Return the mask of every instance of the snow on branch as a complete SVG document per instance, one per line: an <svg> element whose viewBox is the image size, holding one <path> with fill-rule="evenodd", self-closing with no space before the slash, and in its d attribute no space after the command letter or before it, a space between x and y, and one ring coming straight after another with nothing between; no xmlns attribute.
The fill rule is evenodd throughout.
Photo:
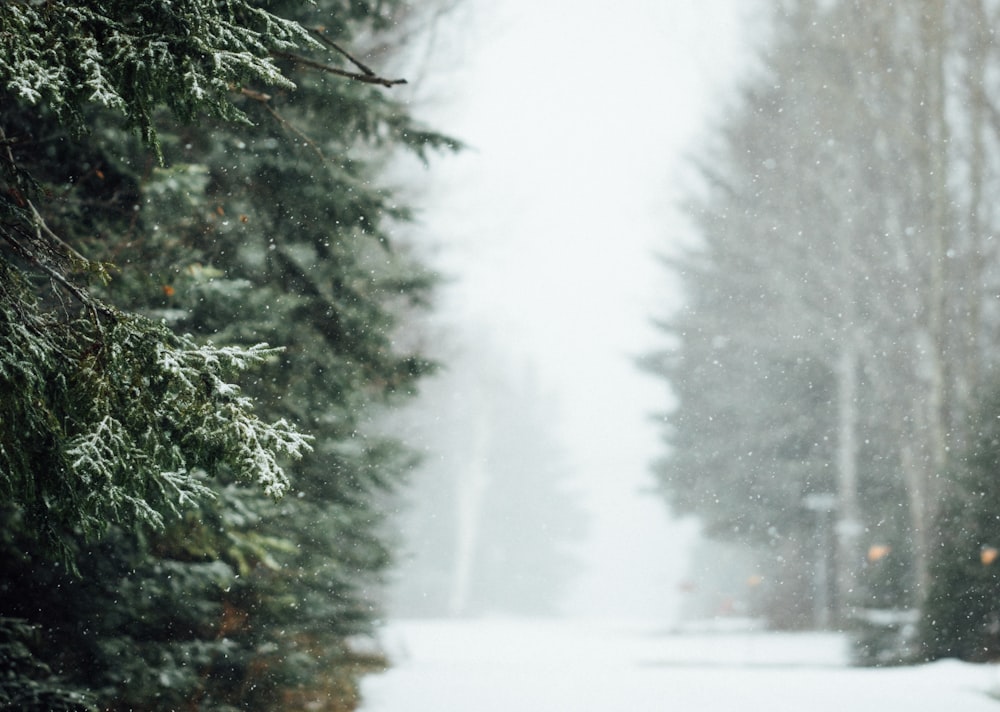
<svg viewBox="0 0 1000 712"><path fill-rule="evenodd" d="M56 0L40 3L11 0L0 5L0 85L30 104L48 103L64 121L83 129L82 112L86 104L94 103L120 111L156 146L153 113L158 105L166 105L182 118L189 119L202 112L228 119L245 119L232 102L232 89L249 80L286 88L295 87L275 66L269 52L321 46L303 27L253 6L246 0L214 1L107 3Z"/></svg>
<svg viewBox="0 0 1000 712"><path fill-rule="evenodd" d="M310 438L300 433L284 419L268 424L261 422L252 412L251 399L241 396L239 387L222 378L224 374L244 370L281 351L263 344L247 347L196 345L190 339L182 338L179 347L157 346L158 365L174 379L178 388L170 396L172 403L193 402L206 397L214 407L205 413L202 426L189 435L187 440L203 440L202 446L221 447L229 454L230 464L241 479L255 482L268 496L281 497L288 489L288 480L278 461L280 456L298 459L311 449Z"/></svg>
<svg viewBox="0 0 1000 712"><path fill-rule="evenodd" d="M263 344L247 347L201 345L145 318L113 313L101 323L85 318L66 324L40 311L14 273L0 265L0 373L20 397L0 399L0 425L19 424L0 430L0 491L7 502L21 505L40 531L59 549L62 537L76 529L95 536L114 524L163 526L165 516L215 495L210 479L226 472L276 498L284 494L290 485L283 465L311 450L311 439L285 420L269 423L256 416L253 403L230 378L240 372L263 364L280 350Z"/></svg>

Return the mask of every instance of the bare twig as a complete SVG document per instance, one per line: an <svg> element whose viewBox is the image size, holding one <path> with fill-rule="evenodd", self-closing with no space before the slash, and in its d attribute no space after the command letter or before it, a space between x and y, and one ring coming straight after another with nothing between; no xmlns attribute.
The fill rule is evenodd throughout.
<svg viewBox="0 0 1000 712"><path fill-rule="evenodd" d="M406 79L389 79L381 77L364 68L361 73L348 71L337 67L313 60L291 53L276 50L272 52L273 56L288 60L304 66L365 83L375 84L389 88L398 85L407 83Z"/></svg>
<svg viewBox="0 0 1000 712"><path fill-rule="evenodd" d="M256 101L261 102L267 102L271 100L271 95L255 90L244 87L240 89L240 90L243 95Z"/></svg>
<svg viewBox="0 0 1000 712"><path fill-rule="evenodd" d="M353 56L335 42L327 37L322 28L312 28L311 31L319 40L339 53L360 69L363 74L374 78L377 74L367 66Z"/></svg>
<svg viewBox="0 0 1000 712"><path fill-rule="evenodd" d="M325 162L326 158L318 144L307 135L296 127L269 104L265 103L265 108L275 119L303 141L307 145L314 150L321 160Z"/></svg>
<svg viewBox="0 0 1000 712"><path fill-rule="evenodd" d="M307 145L314 150L321 160L326 161L325 156L317 143L307 135L296 127L282 115L271 105L270 101L272 97L270 95L250 89L243 88L241 91L244 95L260 103L271 116L290 132L297 136Z"/></svg>
<svg viewBox="0 0 1000 712"><path fill-rule="evenodd" d="M90 309L97 323L99 323L98 312L109 314L113 313L95 300L83 289L69 281L61 272L48 264L31 250L22 245L9 231L5 230L0 231L0 237L13 247L14 251L46 273L49 277L68 291L83 305Z"/></svg>
<svg viewBox="0 0 1000 712"><path fill-rule="evenodd" d="M32 249L24 245L8 230L0 230L0 237L12 247L14 251L46 273L50 278L68 291L83 305L91 310L96 323L100 323L99 312L111 315L112 311L93 298L86 290L71 282L58 267L59 247L64 251L64 255L85 265L93 264L53 232L48 226L31 200L22 196L23 207L28 207L31 212L30 222L35 232L35 240L40 249ZM12 166L16 163L5 132L0 127L0 141L4 146L6 158ZM52 260L56 265L48 263ZM26 233L25 238L30 239Z"/></svg>
<svg viewBox="0 0 1000 712"><path fill-rule="evenodd" d="M40 242L45 242L43 236L56 245L62 248L71 258L79 261L80 263L89 265L90 261L80 253L69 245L51 230L29 198L24 200L31 211L36 234Z"/></svg>

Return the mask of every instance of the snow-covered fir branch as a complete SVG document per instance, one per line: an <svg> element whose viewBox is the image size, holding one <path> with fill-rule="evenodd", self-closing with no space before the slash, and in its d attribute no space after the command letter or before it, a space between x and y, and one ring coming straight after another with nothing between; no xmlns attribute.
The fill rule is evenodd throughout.
<svg viewBox="0 0 1000 712"><path fill-rule="evenodd" d="M85 4L64 0L36 3L13 0L0 5L0 85L17 97L32 104L47 103L64 119L79 125L82 108L91 102L119 111L155 142L151 113L162 103L188 119L201 112L230 119L242 117L232 103L233 89L249 81L293 89L293 85L272 62L271 51L320 46L305 28L290 20L280 18L244 0L219 3L212 0L190 0L184 3L144 2Z"/></svg>

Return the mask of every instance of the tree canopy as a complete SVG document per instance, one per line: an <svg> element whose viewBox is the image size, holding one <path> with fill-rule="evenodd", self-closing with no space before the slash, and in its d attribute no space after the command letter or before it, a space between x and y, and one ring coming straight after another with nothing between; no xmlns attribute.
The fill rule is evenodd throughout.
<svg viewBox="0 0 1000 712"><path fill-rule="evenodd" d="M59 0L51 2L7 2L0 9L0 24L3 28L0 82L18 100L52 109L58 118L80 132L87 129L86 109L94 103L119 112L153 145L156 137L155 110L165 105L181 120L191 120L203 115L244 120L248 117L233 104L232 93L251 81L288 89L295 86L274 63L271 52L318 45L304 26L243 0L220 3L210 0L114 2L94 3Z"/></svg>
<svg viewBox="0 0 1000 712"><path fill-rule="evenodd" d="M198 345L141 315L127 313L93 296L87 287L88 275L109 282L112 265L86 256L72 244L80 228L52 222L71 199L53 200L50 172L54 156L38 126L17 125L35 113L78 137L92 129L87 121L100 106L123 116L150 147L159 148L153 119L162 105L187 122L201 114L247 120L232 101L233 90L249 79L287 88L294 86L273 63L269 50L313 43L304 27L244 3L8 3L0 7L0 81L8 101L25 108L0 125L3 192L0 202L0 236L7 247L0 268L0 319L4 321L2 373L15 398L5 398L0 409L0 475L6 500L24 504L42 532L54 542L76 527L95 535L113 523L142 521L162 524L161 512L209 493L200 476L226 464L276 497L287 489L287 479L276 458L282 455L300 456L309 445L284 419L268 425L254 416L251 403L228 378L276 352L262 345L244 348ZM39 295L39 278L51 280L52 289Z"/></svg>

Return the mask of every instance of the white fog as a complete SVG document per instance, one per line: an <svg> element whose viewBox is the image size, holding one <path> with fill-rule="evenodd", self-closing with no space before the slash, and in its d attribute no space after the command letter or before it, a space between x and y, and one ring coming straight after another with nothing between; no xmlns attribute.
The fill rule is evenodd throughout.
<svg viewBox="0 0 1000 712"><path fill-rule="evenodd" d="M675 239L684 241L686 227L675 203L689 148L704 132L716 100L740 73L750 4L719 0L697 4L634 0L610 10L604 3L528 3L511 0L500 3L460 2L436 31L434 50L441 58L419 74L428 85L423 113L470 145L466 152L438 162L424 177L429 195L420 220L438 244L435 263L449 279L433 318L445 350L446 372L417 413L440 419L443 397L460 412L459 419L477 418L477 407L511 388L532 389L567 472L562 482L586 509L587 529L578 545L583 570L558 606L561 613L576 615L642 615L669 619L676 614L696 524L671 518L662 498L651 494L650 462L661 454L653 419L671 400L668 387L638 370L636 360L659 345L651 320L679 301L676 285L656 257ZM456 441L430 446L432 457L456 459ZM418 531L400 531L408 549L419 548ZM447 425L434 425L435 435L448 439Z"/></svg>

